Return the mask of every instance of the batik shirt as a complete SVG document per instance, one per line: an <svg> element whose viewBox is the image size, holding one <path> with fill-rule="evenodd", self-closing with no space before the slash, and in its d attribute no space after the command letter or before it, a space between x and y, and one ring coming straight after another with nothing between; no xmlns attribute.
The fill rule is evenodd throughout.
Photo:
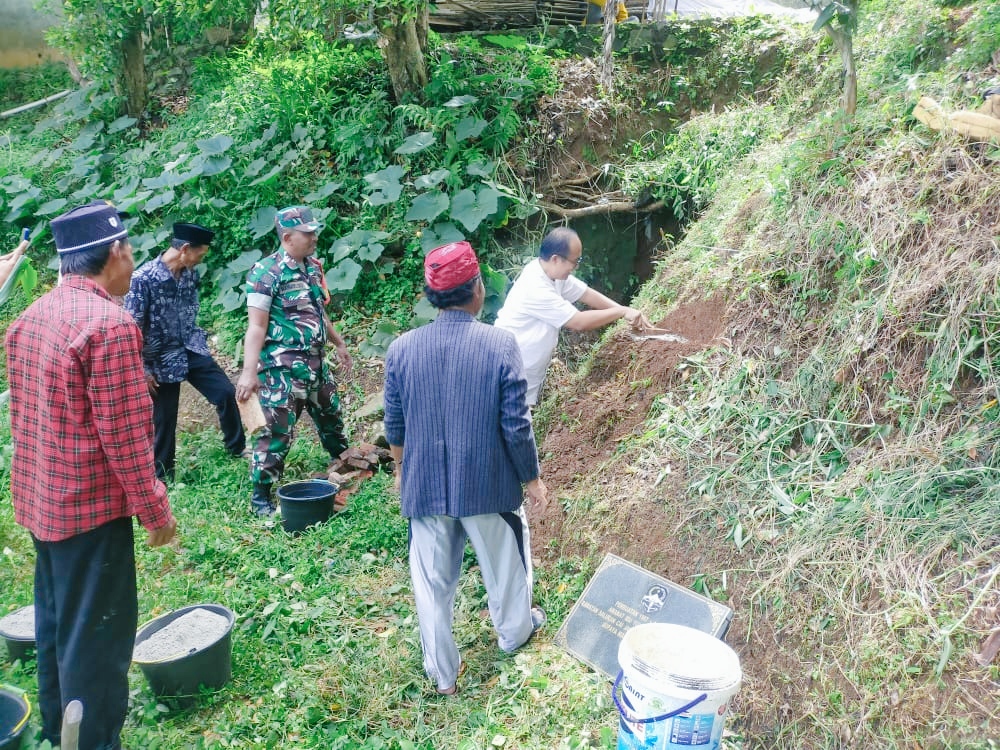
<svg viewBox="0 0 1000 750"><path fill-rule="evenodd" d="M308 258L301 263L289 257L282 249L255 264L249 273L246 287L248 306L267 311L269 315L268 327L260 358L260 371L276 367L290 370L295 378L306 380L316 377L326 343L326 331L323 307L329 298L320 262L314 258Z"/></svg>
<svg viewBox="0 0 1000 750"><path fill-rule="evenodd" d="M136 321L143 334L143 367L161 383L176 383L186 379L188 370L187 351L203 355L209 355L205 331L196 325L199 304L198 289L199 275L193 269L183 269L176 279L160 257L143 265L133 274L129 292L125 298L124 306Z"/></svg>

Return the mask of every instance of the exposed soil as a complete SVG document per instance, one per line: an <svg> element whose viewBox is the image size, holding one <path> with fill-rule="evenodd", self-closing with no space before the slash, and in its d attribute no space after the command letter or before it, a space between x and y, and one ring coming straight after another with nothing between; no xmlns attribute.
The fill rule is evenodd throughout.
<svg viewBox="0 0 1000 750"><path fill-rule="evenodd" d="M681 375L676 368L683 358L716 343L724 327L725 304L720 300L701 300L678 306L667 318L655 324L685 340L634 339L629 331L621 330L597 355L586 378L572 385L573 396L563 399L559 417L553 420L541 446L542 474L552 499L545 511L531 518L533 555L542 559L565 554L588 554L593 551L564 530L564 510L556 498L572 489L579 478L593 475L614 452L620 442L642 428L654 400L669 389ZM620 534L604 540L603 552L613 552L663 574L673 553L662 545L672 534L677 521L663 512L662 504L635 499L619 507L618 527ZM661 478L657 487L665 495L684 486L684 476L672 470Z"/></svg>

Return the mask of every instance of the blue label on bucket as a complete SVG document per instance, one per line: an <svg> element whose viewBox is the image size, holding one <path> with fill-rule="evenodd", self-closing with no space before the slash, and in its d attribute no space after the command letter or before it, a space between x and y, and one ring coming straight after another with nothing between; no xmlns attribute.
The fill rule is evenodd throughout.
<svg viewBox="0 0 1000 750"><path fill-rule="evenodd" d="M618 750L681 750L695 746L700 746L705 750L716 750L720 744L718 740L713 741L712 734L716 719L711 713L679 716L661 721L643 724L620 720L618 743Z"/></svg>
<svg viewBox="0 0 1000 750"><path fill-rule="evenodd" d="M691 746L706 745L711 742L714 719L714 714L696 714L675 717L672 721L672 726L670 734L670 743L665 747L670 748L675 745L680 746Z"/></svg>

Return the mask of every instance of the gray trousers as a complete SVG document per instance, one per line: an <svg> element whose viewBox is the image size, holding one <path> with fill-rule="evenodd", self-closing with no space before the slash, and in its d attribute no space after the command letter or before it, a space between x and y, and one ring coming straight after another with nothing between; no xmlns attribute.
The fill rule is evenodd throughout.
<svg viewBox="0 0 1000 750"><path fill-rule="evenodd" d="M531 609L533 576L527 520L521 508L514 512L478 515L458 519L446 516L429 516L410 519L409 559L426 674L441 689L448 689L456 684L461 659L452 630L454 603L466 539L472 542L488 597L489 612L502 650L512 652L525 643L532 633Z"/></svg>

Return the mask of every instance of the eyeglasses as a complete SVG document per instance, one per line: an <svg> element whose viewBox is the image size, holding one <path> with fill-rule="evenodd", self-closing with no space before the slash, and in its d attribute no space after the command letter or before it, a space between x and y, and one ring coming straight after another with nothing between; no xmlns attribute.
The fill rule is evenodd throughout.
<svg viewBox="0 0 1000 750"><path fill-rule="evenodd" d="M575 261L571 260L567 256L560 255L560 257L578 267L582 263L583 259L582 253Z"/></svg>

